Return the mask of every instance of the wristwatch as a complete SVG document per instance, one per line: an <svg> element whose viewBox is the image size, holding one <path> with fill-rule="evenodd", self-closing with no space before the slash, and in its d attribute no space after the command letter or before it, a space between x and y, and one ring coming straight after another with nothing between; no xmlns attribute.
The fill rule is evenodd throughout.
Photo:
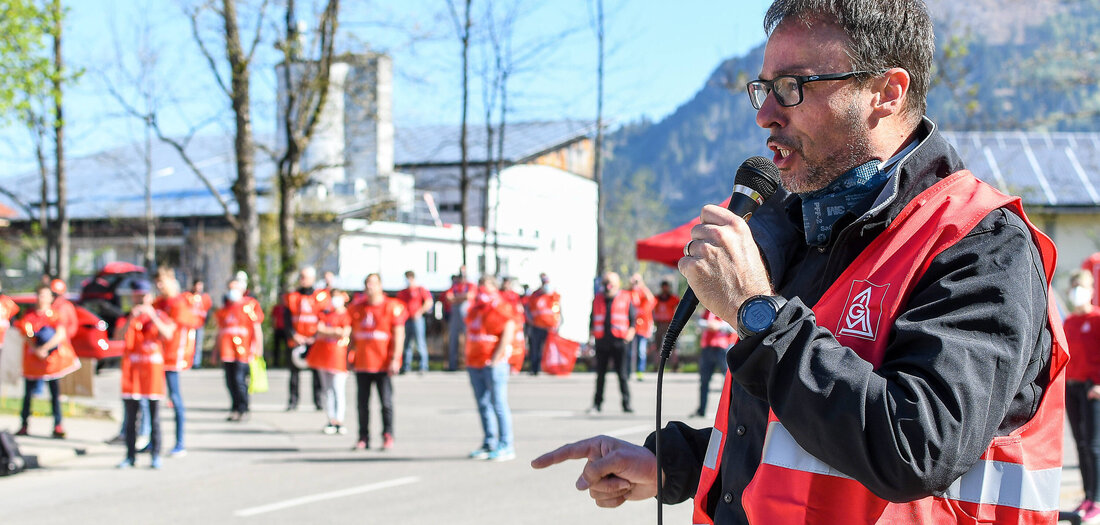
<svg viewBox="0 0 1100 525"><path fill-rule="evenodd" d="M758 295L750 298L743 303L738 310L737 317L737 331L740 338L745 339L767 330L775 322L779 310L786 303L786 299L780 296Z"/></svg>

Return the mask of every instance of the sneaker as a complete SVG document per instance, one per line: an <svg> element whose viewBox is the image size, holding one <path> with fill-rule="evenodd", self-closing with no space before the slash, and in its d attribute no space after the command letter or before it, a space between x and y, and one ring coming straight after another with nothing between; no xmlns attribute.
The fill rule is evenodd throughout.
<svg viewBox="0 0 1100 525"><path fill-rule="evenodd" d="M345 426L341 425L335 425L337 434L343 435L347 435L347 430Z"/></svg>
<svg viewBox="0 0 1100 525"><path fill-rule="evenodd" d="M162 466L162 461L160 457L159 456L155 456L152 458L152 462L150 468L153 469L160 469Z"/></svg>
<svg viewBox="0 0 1100 525"><path fill-rule="evenodd" d="M61 425L55 425L52 433L52 437L56 439L64 439L66 435L65 431Z"/></svg>
<svg viewBox="0 0 1100 525"><path fill-rule="evenodd" d="M246 422L250 420L251 418L250 412L246 411L245 412L241 412L237 420L237 422Z"/></svg>
<svg viewBox="0 0 1100 525"><path fill-rule="evenodd" d="M175 458L181 458L186 456L187 452L183 445L177 444L172 450L169 454L170 457Z"/></svg>
<svg viewBox="0 0 1100 525"><path fill-rule="evenodd" d="M698 409L691 414L694 417L705 417L705 413L702 409Z"/></svg>
<svg viewBox="0 0 1100 525"><path fill-rule="evenodd" d="M394 445L394 439L392 435L386 432L383 437L384 441L382 447L383 450L391 450Z"/></svg>
<svg viewBox="0 0 1100 525"><path fill-rule="evenodd" d="M1093 501L1086 499L1080 503L1078 507L1073 510L1073 513L1078 515L1083 516L1085 512L1092 508L1094 505Z"/></svg>
<svg viewBox="0 0 1100 525"><path fill-rule="evenodd" d="M471 459L476 459L480 460L489 459L490 455L493 451L491 451L488 447L484 446L471 452L468 456Z"/></svg>
<svg viewBox="0 0 1100 525"><path fill-rule="evenodd" d="M125 459L116 466L117 469L129 469L134 467L134 459Z"/></svg>
<svg viewBox="0 0 1100 525"><path fill-rule="evenodd" d="M631 406L627 405L624 405L623 408L623 412L626 413L634 413L634 411Z"/></svg>
<svg viewBox="0 0 1100 525"><path fill-rule="evenodd" d="M338 430L336 425L332 424L329 424L322 428L322 433L328 435L332 435L336 434Z"/></svg>
<svg viewBox="0 0 1100 525"><path fill-rule="evenodd" d="M241 413L232 410L224 421L231 422L239 421L241 417Z"/></svg>
<svg viewBox="0 0 1100 525"><path fill-rule="evenodd" d="M28 426L24 424L19 428L15 434L17 436L27 436L28 434Z"/></svg>
<svg viewBox="0 0 1100 525"><path fill-rule="evenodd" d="M1100 523L1100 506L1093 504L1081 515L1082 523L1088 524L1095 523Z"/></svg>
<svg viewBox="0 0 1100 525"><path fill-rule="evenodd" d="M498 448L490 453L487 458L490 461L500 462L514 460L516 456L513 448L509 447L507 448Z"/></svg>
<svg viewBox="0 0 1100 525"><path fill-rule="evenodd" d="M597 414L601 412L601 407L598 405L594 405L592 406L586 410L586 414Z"/></svg>
<svg viewBox="0 0 1100 525"><path fill-rule="evenodd" d="M365 440L360 440L358 441L357 441L352 450L366 450L370 447L369 446L368 442Z"/></svg>
<svg viewBox="0 0 1100 525"><path fill-rule="evenodd" d="M640 382L644 381L644 377L642 372L641 371L637 371L639 372L636 372L636 379L639 383Z"/></svg>

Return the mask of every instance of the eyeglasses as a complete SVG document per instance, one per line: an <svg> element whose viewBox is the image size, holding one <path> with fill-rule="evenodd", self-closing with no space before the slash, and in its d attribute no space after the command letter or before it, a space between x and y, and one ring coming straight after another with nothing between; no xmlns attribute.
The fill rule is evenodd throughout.
<svg viewBox="0 0 1100 525"><path fill-rule="evenodd" d="M876 75L882 73L874 71L851 71L853 72L802 76L796 75L784 75L778 76L771 80L763 80L759 79L748 82L746 86L750 100L754 108L758 110L762 107L769 93L774 93L777 101L782 107L793 107L803 102L803 85L812 82L822 81L845 80L861 74Z"/></svg>

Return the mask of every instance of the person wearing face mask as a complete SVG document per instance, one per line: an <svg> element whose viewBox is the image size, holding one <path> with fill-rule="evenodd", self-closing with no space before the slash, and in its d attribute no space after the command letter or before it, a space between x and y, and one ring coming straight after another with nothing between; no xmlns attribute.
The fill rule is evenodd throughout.
<svg viewBox="0 0 1100 525"><path fill-rule="evenodd" d="M426 326L425 315L435 306L431 293L424 287L417 284L415 273L410 270L405 272L407 287L397 293L397 298L405 303L408 316L406 323L406 332L408 336L405 341L403 362L401 373L408 371L412 363L412 347L415 342L419 354L421 374L429 370L426 336Z"/></svg>
<svg viewBox="0 0 1100 525"><path fill-rule="evenodd" d="M540 277L541 287L531 294L527 300L527 314L529 339L530 375L538 375L541 369L542 355L545 342L550 332L556 332L561 322L561 298L559 293L554 290L546 273L541 273Z"/></svg>
<svg viewBox="0 0 1100 525"><path fill-rule="evenodd" d="M231 399L230 413L226 420L237 422L249 420L249 410L248 375L251 361L262 355L262 331L261 324L264 318L262 310L253 298L243 296L243 287L238 281L234 280L229 283L223 306L215 312L217 331L217 350L215 354L222 361L225 372L226 385Z"/></svg>
<svg viewBox="0 0 1100 525"><path fill-rule="evenodd" d="M592 406L587 412L598 413L602 408L606 372L610 365L618 375L623 412L632 413L628 378L630 359L628 352L629 344L635 337L637 315L631 294L622 290L620 276L615 272L606 272L601 279L602 292L594 298L590 322L590 342L595 346L596 360L596 389Z"/></svg>
<svg viewBox="0 0 1100 525"><path fill-rule="evenodd" d="M1066 370L1066 412L1078 454L1080 469L1085 497L1075 511L1089 524L1100 517L1100 506L1096 503L1100 494L1100 309L1092 304L1094 283L1091 273L1086 270L1078 270L1071 274L1068 298L1072 311L1064 321L1064 328L1071 357Z"/></svg>
<svg viewBox="0 0 1100 525"><path fill-rule="evenodd" d="M331 290L330 307L320 312L316 339L307 355L307 365L318 373L321 382L328 423L323 429L324 434L345 434L344 419L346 403L346 389L348 350L351 330L351 320L345 305L347 301L347 294L338 290Z"/></svg>

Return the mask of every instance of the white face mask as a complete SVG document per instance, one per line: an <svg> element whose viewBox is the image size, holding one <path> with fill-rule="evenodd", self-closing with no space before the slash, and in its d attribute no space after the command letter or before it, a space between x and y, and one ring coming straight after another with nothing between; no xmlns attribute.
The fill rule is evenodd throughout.
<svg viewBox="0 0 1100 525"><path fill-rule="evenodd" d="M227 292L227 297L230 302L238 302L243 299L243 291L238 289L232 289Z"/></svg>
<svg viewBox="0 0 1100 525"><path fill-rule="evenodd" d="M334 298L333 300L332 298L332 304L335 309L340 309L344 307L345 303L346 302L342 299L338 299Z"/></svg>
<svg viewBox="0 0 1100 525"><path fill-rule="evenodd" d="M1076 286L1070 290L1068 299L1071 305L1076 308L1090 304L1092 297L1092 291L1088 288L1080 286Z"/></svg>

